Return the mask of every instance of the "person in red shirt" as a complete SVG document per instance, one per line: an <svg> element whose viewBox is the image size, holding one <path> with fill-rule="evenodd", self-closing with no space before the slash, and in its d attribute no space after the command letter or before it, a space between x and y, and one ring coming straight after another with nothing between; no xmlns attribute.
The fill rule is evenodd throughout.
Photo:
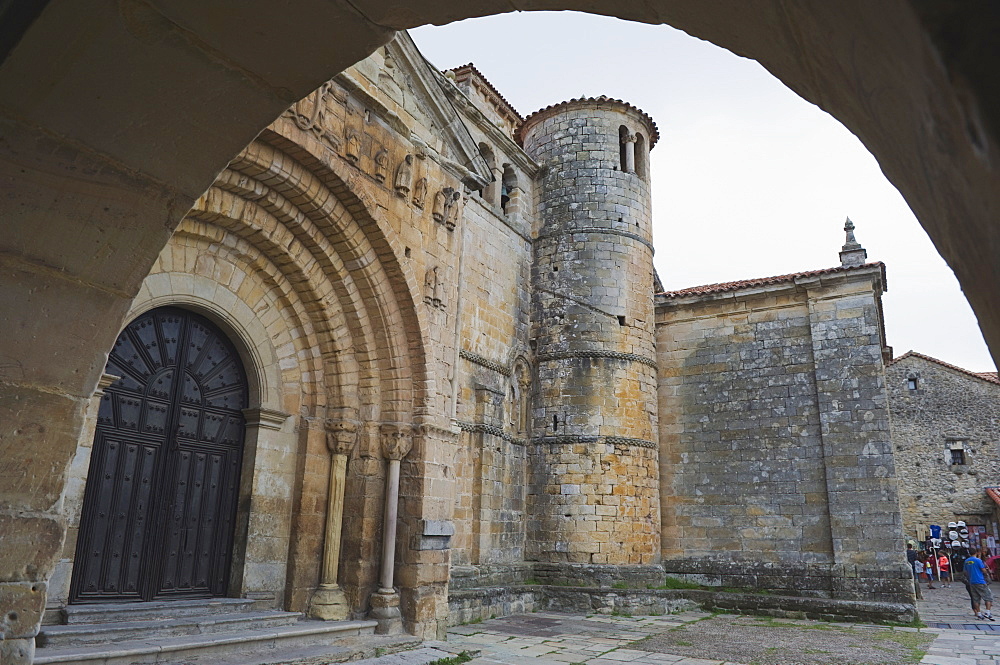
<svg viewBox="0 0 1000 665"><path fill-rule="evenodd" d="M950 587L951 576L950 575L950 560L948 556L941 554L938 559L938 564L940 571L940 580L944 589Z"/></svg>

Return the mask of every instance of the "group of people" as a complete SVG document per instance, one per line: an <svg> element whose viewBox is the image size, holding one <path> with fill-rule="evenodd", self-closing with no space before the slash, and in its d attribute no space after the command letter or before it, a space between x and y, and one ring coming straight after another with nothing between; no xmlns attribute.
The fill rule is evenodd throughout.
<svg viewBox="0 0 1000 665"><path fill-rule="evenodd" d="M948 555L938 550L915 551L912 544L907 544L907 558L912 567L917 598L921 598L920 581L927 581L927 589L935 589L934 582L938 581L943 588L949 588L952 582L952 567L956 569L958 580L964 583L970 598L972 610L978 619L991 621L995 620L991 612L993 601L992 593L989 587L989 582L993 577L984 560L989 556L985 547L967 554L960 550Z"/></svg>

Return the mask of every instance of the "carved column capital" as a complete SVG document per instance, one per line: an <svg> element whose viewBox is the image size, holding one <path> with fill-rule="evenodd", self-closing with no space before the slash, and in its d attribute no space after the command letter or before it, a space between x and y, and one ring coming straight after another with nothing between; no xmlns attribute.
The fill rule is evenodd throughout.
<svg viewBox="0 0 1000 665"><path fill-rule="evenodd" d="M358 438L358 427L356 423L349 421L335 421L329 420L325 423L327 446L331 453L345 455L350 454L357 442Z"/></svg>
<svg viewBox="0 0 1000 665"><path fill-rule="evenodd" d="M412 429L409 425L383 424L380 428L380 435L383 453L385 457L391 460L403 460L412 448Z"/></svg>

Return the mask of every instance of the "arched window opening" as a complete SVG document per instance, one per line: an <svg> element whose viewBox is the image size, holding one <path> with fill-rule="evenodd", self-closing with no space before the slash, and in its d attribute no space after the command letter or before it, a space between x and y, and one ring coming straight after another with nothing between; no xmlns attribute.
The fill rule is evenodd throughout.
<svg viewBox="0 0 1000 665"><path fill-rule="evenodd" d="M636 169L636 143L638 135L630 132L626 126L622 125L619 129L620 151L620 155L622 171L628 173L635 173Z"/></svg>
<svg viewBox="0 0 1000 665"><path fill-rule="evenodd" d="M521 212L521 191L519 186L517 174L511 164L503 164L502 180L500 194L500 205L506 215L516 214Z"/></svg>
<svg viewBox="0 0 1000 665"><path fill-rule="evenodd" d="M494 206L499 205L499 180L497 162L494 152L490 146L484 143L479 143L480 152L490 170L491 182L485 186L481 192L481 195L484 201Z"/></svg>
<svg viewBox="0 0 1000 665"><path fill-rule="evenodd" d="M622 124L619 128L620 163L620 170L626 173L631 170L627 167L627 146L630 145L628 141L630 134L627 127Z"/></svg>
<svg viewBox="0 0 1000 665"><path fill-rule="evenodd" d="M644 136L640 133L636 133L634 146L635 170L636 174L643 180L648 182L649 173L648 168L648 148Z"/></svg>

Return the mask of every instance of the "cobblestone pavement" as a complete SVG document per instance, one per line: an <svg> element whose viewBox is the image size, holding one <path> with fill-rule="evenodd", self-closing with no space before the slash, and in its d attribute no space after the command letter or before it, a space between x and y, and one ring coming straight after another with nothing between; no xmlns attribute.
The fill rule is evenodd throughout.
<svg viewBox="0 0 1000 665"><path fill-rule="evenodd" d="M938 586L934 589L922 588L923 599L917 602L922 620L929 626L927 630L937 632L938 636L922 661L922 665L983 665L1000 663L1000 622L980 621L973 616L968 595L963 584L958 583L946 588ZM1000 584L992 582L991 589L1000 600Z"/></svg>
<svg viewBox="0 0 1000 665"><path fill-rule="evenodd" d="M695 611L660 617L585 616L550 613L538 613L498 619L451 629L447 643L436 643L437 648L455 653L466 650L480 653L469 665L565 665L570 662L590 665L745 665L752 662L767 665L861 664L886 665L910 662L911 649L922 645L936 635L910 628L890 630L882 627L720 615Z"/></svg>
<svg viewBox="0 0 1000 665"><path fill-rule="evenodd" d="M466 651L477 653L469 665L566 665L576 663L591 665L741 665L804 665L864 662L883 664L906 662L886 648L883 659L863 660L872 654L857 650L867 636L885 635L886 627L720 615L694 611L666 616L648 617L590 616L543 612L507 617L451 628L447 642L426 642L420 649L358 662L358 665L425 665L433 660ZM922 589L923 599L917 605L927 628L896 628L892 630L904 645L916 646L922 635L934 639L920 665L995 665L1000 663L1000 625L973 618L964 586L959 583L948 588ZM747 633L733 633L738 629L761 632L769 630L769 624L779 626L781 631L768 632L775 646L803 639L797 652L787 653L780 659L773 655L747 652L743 660L724 660L716 644L746 640ZM844 634L857 638L844 648ZM994 592L1000 600L1000 584L993 583ZM797 632L800 638L788 639Z"/></svg>

